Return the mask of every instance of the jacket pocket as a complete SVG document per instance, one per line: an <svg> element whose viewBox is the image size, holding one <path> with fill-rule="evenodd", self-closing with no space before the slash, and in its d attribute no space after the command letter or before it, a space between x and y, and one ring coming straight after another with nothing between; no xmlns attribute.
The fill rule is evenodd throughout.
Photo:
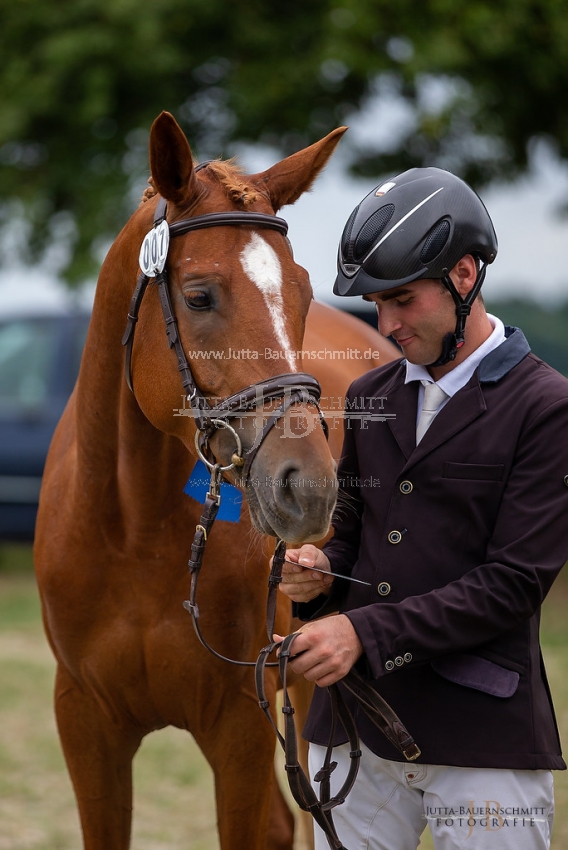
<svg viewBox="0 0 568 850"><path fill-rule="evenodd" d="M457 654L436 659L430 662L434 671L444 678L457 684L478 690L497 697L504 698L510 697L516 692L521 674L515 670L508 669L492 661L475 655L463 654Z"/></svg>
<svg viewBox="0 0 568 850"><path fill-rule="evenodd" d="M471 464L446 461L443 465L443 478L485 481L502 481L505 468L504 464Z"/></svg>

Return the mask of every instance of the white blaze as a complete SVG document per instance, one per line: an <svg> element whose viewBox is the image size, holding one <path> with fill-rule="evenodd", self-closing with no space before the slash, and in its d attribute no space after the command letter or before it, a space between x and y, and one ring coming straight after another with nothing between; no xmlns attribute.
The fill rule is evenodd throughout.
<svg viewBox="0 0 568 850"><path fill-rule="evenodd" d="M285 328L284 317L284 309L282 293L282 271L280 262L277 255L270 245L257 233L253 233L250 240L241 252L240 257L241 264L246 274L261 292L268 309L273 324L275 335L282 348L287 352L291 352L291 345ZM297 370L293 355L287 354L286 358L291 372Z"/></svg>

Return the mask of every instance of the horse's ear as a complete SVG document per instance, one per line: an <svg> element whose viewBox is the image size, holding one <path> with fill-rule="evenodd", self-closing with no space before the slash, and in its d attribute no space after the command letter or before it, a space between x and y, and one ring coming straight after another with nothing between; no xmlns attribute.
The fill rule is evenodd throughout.
<svg viewBox="0 0 568 850"><path fill-rule="evenodd" d="M336 129L321 140L281 161L264 172L250 177L250 181L268 191L275 212L285 205L294 203L305 191L309 190L317 176L326 164L347 127L341 127Z"/></svg>
<svg viewBox="0 0 568 850"><path fill-rule="evenodd" d="M164 111L153 122L150 133L150 164L153 186L167 200L178 206L186 206L194 200L200 191L199 184L194 172L191 149L183 132L171 114Z"/></svg>

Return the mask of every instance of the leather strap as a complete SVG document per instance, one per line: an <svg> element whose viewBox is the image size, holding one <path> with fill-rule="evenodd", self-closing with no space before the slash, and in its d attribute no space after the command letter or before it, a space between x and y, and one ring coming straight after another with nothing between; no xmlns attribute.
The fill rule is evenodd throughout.
<svg viewBox="0 0 568 850"><path fill-rule="evenodd" d="M288 225L285 220L274 215L255 212L234 211L225 213L211 213L175 222L170 225L170 237L182 235L194 230L219 226L256 226L276 230L286 236L288 231Z"/></svg>
<svg viewBox="0 0 568 850"><path fill-rule="evenodd" d="M360 755L356 728L351 715L344 703L342 707L342 718L350 738L352 759L349 772L337 796L331 798L329 792L329 777L337 765L331 761L332 748L328 747L323 768L319 771L316 781L321 781L319 799L299 762L298 755L297 736L294 721L294 711L289 698L287 684L287 666L290 656L290 648L298 633L286 636L280 647L279 663L283 692L284 735L282 735L271 715L269 702L264 689L264 670L266 659L278 644L270 644L261 650L255 672L255 680L259 704L273 728L285 754L285 768L291 793L300 808L310 813L323 831L332 850L346 850L336 833L331 813L332 808L342 803L354 783L358 771Z"/></svg>
<svg viewBox="0 0 568 850"><path fill-rule="evenodd" d="M211 476L212 484L206 497L199 523L197 524L191 548L191 554L188 564L191 576L190 599L183 602L183 607L190 613L195 633L202 646L219 659L237 666L250 667L255 667L257 662L236 660L223 655L214 649L206 640L201 630L199 622L199 610L197 602L197 591L199 575L202 567L207 541L216 518L220 503L219 487L221 476L218 463L213 469ZM276 595L282 572L285 555L285 542L278 540L276 546L272 569L269 578L269 591L267 605L267 616L266 627L271 641L274 631L277 601ZM274 667L278 666L279 662L270 662L264 666Z"/></svg>
<svg viewBox="0 0 568 850"><path fill-rule="evenodd" d="M200 412L207 408L207 402L195 383L189 364L184 351L180 336L176 317L173 311L167 280L167 274L165 269L155 280L158 287L158 292L164 318L169 347L174 349L177 359L177 365L186 397L190 399L192 408L196 415L197 425L200 430L204 430L207 426L206 417Z"/></svg>
<svg viewBox="0 0 568 850"><path fill-rule="evenodd" d="M268 581L268 591L266 613L266 631L269 642L273 641L275 626L278 592L278 587L282 580L282 571L285 560L286 548L285 542L278 538L276 541L271 570Z"/></svg>
<svg viewBox="0 0 568 850"><path fill-rule="evenodd" d="M122 340L122 345L126 346L125 357L125 379L129 388L133 393L132 372L131 367L132 349L135 327L138 320L138 315L141 302L149 281L148 277L141 272L138 277L136 286L131 300L127 317L127 325Z"/></svg>
<svg viewBox="0 0 568 850"><path fill-rule="evenodd" d="M346 676L341 680L343 685L355 696L360 707L374 724L380 729L387 738L404 756L407 761L415 761L422 753L413 738L390 706L353 667Z"/></svg>
<svg viewBox="0 0 568 850"><path fill-rule="evenodd" d="M279 730L271 714L264 687L264 667L268 656L279 645L273 642L261 650L255 671L255 683L260 706L270 722L285 753L285 767L291 792L299 807L310 812L325 834L331 850L344 850L334 827L331 810L338 805L342 804L353 786L358 770L361 753L356 725L342 693L341 686L346 687L355 697L359 705L395 747L410 761L419 757L420 750L394 711L355 670L351 670L341 681L327 688L331 703L332 725L323 765L314 778L320 785L320 792L318 797L299 763L296 728L293 719L294 711L289 698L287 686L287 666L292 655L291 649L298 632L285 637L279 648L279 662L283 693L284 736ZM348 773L339 791L332 797L330 791L330 777L337 765L332 759L332 745L338 720L342 723L349 739L351 760Z"/></svg>

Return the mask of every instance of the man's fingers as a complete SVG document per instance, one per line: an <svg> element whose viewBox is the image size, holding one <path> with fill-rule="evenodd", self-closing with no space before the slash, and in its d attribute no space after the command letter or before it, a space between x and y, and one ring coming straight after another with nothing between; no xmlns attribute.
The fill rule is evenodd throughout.
<svg viewBox="0 0 568 850"><path fill-rule="evenodd" d="M333 582L333 576L320 572L311 571L309 567L290 567L282 572L282 584L301 584L310 583L315 587L319 585L327 586Z"/></svg>
<svg viewBox="0 0 568 850"><path fill-rule="evenodd" d="M304 632L300 631L290 647L290 658L289 663L291 668L296 674L304 676L307 681L313 682L320 687L325 687L333 683L343 676L345 671L338 670L332 658L320 658L311 646L309 635ZM273 641L281 643L285 638L279 634L273 633ZM281 652L278 648L277 655Z"/></svg>

